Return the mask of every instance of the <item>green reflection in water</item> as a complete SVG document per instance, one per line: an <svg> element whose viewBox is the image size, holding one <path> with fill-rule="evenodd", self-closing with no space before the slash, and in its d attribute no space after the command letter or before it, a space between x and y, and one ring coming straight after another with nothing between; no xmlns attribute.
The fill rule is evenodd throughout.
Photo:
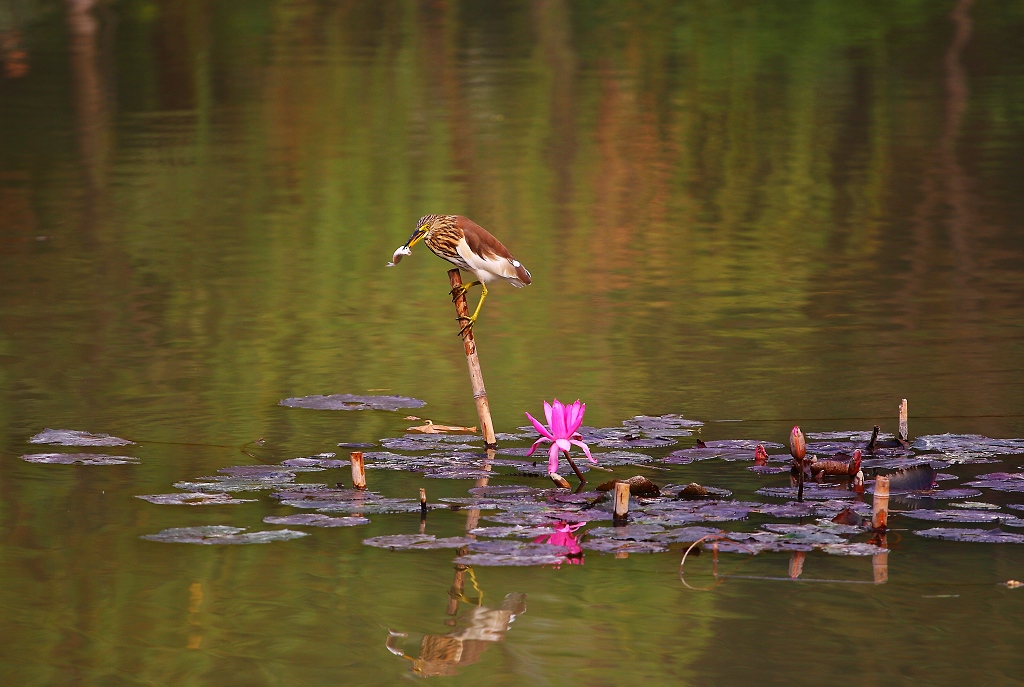
<svg viewBox="0 0 1024 687"><path fill-rule="evenodd" d="M28 64L0 82L0 421L3 427L2 533L4 677L16 684L274 684L390 681L407 669L382 647L387 628L441 635L451 571L447 553L389 555L358 546L360 538L417 525L382 516L370 526L253 548L161 547L136 536L186 524L256 524L273 509L165 510L132 498L243 460L234 447L262 435L277 459L401 432L401 413L316 414L276 406L287 395L378 390L427 399L422 415L445 423L476 424L442 262L420 249L393 271L383 265L424 212L462 212L496 233L534 273L529 289L494 288L477 333L497 429L513 429L546 398L586 399L590 423L613 423L640 412L776 422L708 426L705 436L784 437L792 421L812 430L863 427L891 418L898 398L909 397L913 433L962 431L1021 436L1024 261L1019 163L1024 155L1024 13L1016 3L799 3L539 2L535 3L57 2L20 0L0 15L4 64ZM858 668L877 681L963 682L981 664L994 684L1011 682L1024 666L996 648L1019 640L1020 594L972 586L952 610L918 599L920 586L1020 578L1020 552L911 541L892 561L894 585L857 591L734 584L710 596L683 593L669 557L589 558L584 569L481 571L489 599L525 591L529 606L507 635L461 673L460 681L616 684L624 673L652 684L756 681L766 675L817 684ZM26 438L47 425L110 432L144 441L139 467L80 469L22 464ZM788 657L793 638L811 635L851 656L799 674ZM731 485L735 472L703 467L664 475ZM882 638L928 649L878 662ZM385 494L415 494L419 479L381 476ZM428 487L461 496L463 482ZM827 561L838 576L859 564ZM721 658L752 647L749 661ZM438 533L461 531L452 515Z"/></svg>

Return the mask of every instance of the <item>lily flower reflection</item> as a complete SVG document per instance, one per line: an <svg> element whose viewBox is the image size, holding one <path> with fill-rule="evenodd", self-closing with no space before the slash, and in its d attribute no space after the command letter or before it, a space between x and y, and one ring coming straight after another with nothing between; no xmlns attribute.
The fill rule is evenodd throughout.
<svg viewBox="0 0 1024 687"><path fill-rule="evenodd" d="M557 473L559 452L563 452L581 481L585 481L568 455L572 445L579 446L590 461L596 464L596 460L592 457L588 445L582 441L582 435L576 432L582 424L586 406L579 400L567 406L556 399L550 404L544 400L544 411L548 425L544 425L527 412L527 417L541 436L535 441L527 455L531 456L541 443L550 442L548 473Z"/></svg>
<svg viewBox="0 0 1024 687"><path fill-rule="evenodd" d="M511 593L505 596L499 608L493 609L478 605L472 607L469 613L450 619L449 624L458 623L461 627L445 634L431 634L422 636L418 658L408 657L398 645L400 639L407 637L407 633L389 631L385 647L393 654L410 661L413 674L420 677L455 676L463 666L477 662L491 644L503 640L510 624L526 609L526 595L521 593ZM460 585L457 579L456 588Z"/></svg>
<svg viewBox="0 0 1024 687"><path fill-rule="evenodd" d="M583 551L574 533L586 523L582 522L574 523L560 522L555 527L555 532L549 535L542 535L533 539L533 543L546 543L552 545L565 547L568 551L565 557L568 564L584 564L584 558Z"/></svg>

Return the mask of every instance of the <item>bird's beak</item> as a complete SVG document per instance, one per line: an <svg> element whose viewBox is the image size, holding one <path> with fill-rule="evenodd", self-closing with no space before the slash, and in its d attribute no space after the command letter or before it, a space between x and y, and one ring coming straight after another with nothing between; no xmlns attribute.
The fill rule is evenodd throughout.
<svg viewBox="0 0 1024 687"><path fill-rule="evenodd" d="M419 228L413 232L413 233L404 245L405 248L411 248L417 243L422 240L426 233L426 228Z"/></svg>

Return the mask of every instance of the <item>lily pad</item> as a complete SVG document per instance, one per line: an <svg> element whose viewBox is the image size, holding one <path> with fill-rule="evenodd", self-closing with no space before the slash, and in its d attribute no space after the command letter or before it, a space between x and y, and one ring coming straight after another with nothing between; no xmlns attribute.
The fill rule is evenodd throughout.
<svg viewBox="0 0 1024 687"><path fill-rule="evenodd" d="M659 416L638 415L622 422L624 426L644 431L653 432L668 430L687 430L702 427L704 423L699 421L687 419L677 414L667 414Z"/></svg>
<svg viewBox="0 0 1024 687"><path fill-rule="evenodd" d="M940 435L929 435L918 437L913 444L913 448L920 451L935 451L947 454L976 454L1003 455L1020 454L1024 453L1024 439L994 439L980 435L966 434L944 434Z"/></svg>
<svg viewBox="0 0 1024 687"><path fill-rule="evenodd" d="M967 509L996 511L1000 510L1000 506L992 503L973 501L967 501L965 502L948 504L954 507ZM1014 508L1015 506L1011 504L1007 507ZM1020 507L1024 510L1024 505Z"/></svg>
<svg viewBox="0 0 1024 687"><path fill-rule="evenodd" d="M536 497L543 496L547 493L546 490L536 488L522 485L511 485L507 486L499 485L488 485L469 489L469 493L475 496L482 497L527 497L531 498Z"/></svg>
<svg viewBox="0 0 1024 687"><path fill-rule="evenodd" d="M285 516L266 516L262 521L269 524L300 525L320 527L341 527L363 525L368 524L370 520L363 517L332 517L320 514L303 513Z"/></svg>
<svg viewBox="0 0 1024 687"><path fill-rule="evenodd" d="M433 535L425 534L406 534L404 535L387 535L370 538L363 540L363 544L380 548L387 548L393 550L413 550L459 548L474 542L474 540L467 537L459 537L437 538Z"/></svg>
<svg viewBox="0 0 1024 687"><path fill-rule="evenodd" d="M846 543L846 538L828 528L817 525L767 524L762 526L762 530L781 535L783 539L816 545L835 544Z"/></svg>
<svg viewBox="0 0 1024 687"><path fill-rule="evenodd" d="M560 565L565 562L566 557L557 555L527 555L507 554L476 553L456 557L452 563L466 566L521 567L543 565Z"/></svg>
<svg viewBox="0 0 1024 687"><path fill-rule="evenodd" d="M667 544L649 541L637 541L603 538L588 538L582 544L582 548L589 550L607 553L661 553L668 550Z"/></svg>
<svg viewBox="0 0 1024 687"><path fill-rule="evenodd" d="M331 468L338 468L350 466L350 460L335 459L335 453L324 453L314 456L294 458L282 461L281 465L287 467L308 467Z"/></svg>
<svg viewBox="0 0 1024 687"><path fill-rule="evenodd" d="M389 438L381 439L380 444L387 449L403 451L424 451L437 449L442 442L439 438L444 435L418 435L395 438ZM462 441L449 444L447 448L454 450L469 450L475 448L471 444L465 443L465 437L459 436Z"/></svg>
<svg viewBox="0 0 1024 687"><path fill-rule="evenodd" d="M611 437L597 441L597 445L605 448L628 449L640 449L659 448L677 444L676 440L669 438L657 437L630 436L624 437Z"/></svg>
<svg viewBox="0 0 1024 687"><path fill-rule="evenodd" d="M848 543L824 545L820 550L832 555L861 556L871 556L883 553L888 553L889 549L877 546L873 544L863 543Z"/></svg>
<svg viewBox="0 0 1024 687"><path fill-rule="evenodd" d="M852 499L857 497L857 493L847 490L844 486L812 483L804 484L803 496L804 500L828 500L848 498ZM759 495L779 498L796 499L798 495L798 487L763 487L756 490Z"/></svg>
<svg viewBox="0 0 1024 687"><path fill-rule="evenodd" d="M482 537L495 538L515 537L518 538L533 538L539 536L549 535L555 532L554 528L550 526L492 526L478 527L469 531L470 535Z"/></svg>
<svg viewBox="0 0 1024 687"><path fill-rule="evenodd" d="M427 405L425 401L413 398L398 396L373 396L346 394L335 394L331 395L314 395L302 397L293 397L284 399L278 404L287 407L321 410L380 410L395 411L406 408L417 408Z"/></svg>
<svg viewBox="0 0 1024 687"><path fill-rule="evenodd" d="M246 528L225 526L200 526L192 527L166 529L157 534L141 536L143 539L168 543L181 543L211 545L250 544L259 544L293 539L306 536L308 533L285 529L250 532L245 532Z"/></svg>
<svg viewBox="0 0 1024 687"><path fill-rule="evenodd" d="M139 459L131 456L115 456L102 454L84 453L42 453L21 455L22 460L31 463L47 464L106 465L139 464Z"/></svg>
<svg viewBox="0 0 1024 687"><path fill-rule="evenodd" d="M1024 527L1024 521L1014 516L986 510L937 510L920 509L916 510L900 511L900 515L912 518L924 520L954 522L977 523L997 523L1017 527Z"/></svg>
<svg viewBox="0 0 1024 687"><path fill-rule="evenodd" d="M615 527L598 527L587 531L588 537L593 537L628 540L645 541L651 540L651 536L655 534L664 532L665 528L659 525L644 524L632 524L630 525Z"/></svg>
<svg viewBox="0 0 1024 687"><path fill-rule="evenodd" d="M481 553L524 556L548 555L563 556L568 552L568 547L542 543L524 542L512 540L502 540L490 539L482 541L472 541L468 546L469 551L476 553Z"/></svg>
<svg viewBox="0 0 1024 687"><path fill-rule="evenodd" d="M850 431L810 432L806 433L807 439L816 440L831 441L835 440L853 442L861 442L865 443L870 441L872 436L872 431L852 430ZM880 440L892 440L896 436L886 433L879 433L877 437Z"/></svg>
<svg viewBox="0 0 1024 687"><path fill-rule="evenodd" d="M222 477L200 478L205 481L183 481L174 483L173 487L187 491L220 492L255 491L269 489L276 489L285 487L294 482L295 477L294 473L287 473L281 476L269 477Z"/></svg>
<svg viewBox="0 0 1024 687"><path fill-rule="evenodd" d="M760 474L782 474L790 471L790 468L781 467L758 465L749 466L745 469Z"/></svg>
<svg viewBox="0 0 1024 687"><path fill-rule="evenodd" d="M256 502L256 499L241 499L233 497L227 493L186 492L182 493L161 494L153 495L139 495L135 497L155 504L166 505L185 505L189 506L210 505L229 505Z"/></svg>
<svg viewBox="0 0 1024 687"><path fill-rule="evenodd" d="M428 478L449 479L478 479L492 477L494 473L486 470L470 468L449 467L428 470L424 472L424 477Z"/></svg>
<svg viewBox="0 0 1024 687"><path fill-rule="evenodd" d="M722 530L716 528L696 526L688 527L674 528L650 535L650 540L664 544L675 543L692 543L704 537L722 534Z"/></svg>
<svg viewBox="0 0 1024 687"><path fill-rule="evenodd" d="M926 537L957 541L983 543L1005 543L1024 544L1024 534L1007 533L997 529L990 530L957 528L932 528L924 530L914 531L917 535Z"/></svg>
<svg viewBox="0 0 1024 687"><path fill-rule="evenodd" d="M134 442L107 434L94 434L84 431L47 428L29 439L29 443L71 446L98 446L105 447L133 445Z"/></svg>

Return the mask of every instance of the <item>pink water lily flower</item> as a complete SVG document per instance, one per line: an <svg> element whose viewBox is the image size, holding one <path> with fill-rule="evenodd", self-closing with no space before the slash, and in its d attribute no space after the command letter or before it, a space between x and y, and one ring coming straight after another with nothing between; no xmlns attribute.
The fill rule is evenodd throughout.
<svg viewBox="0 0 1024 687"><path fill-rule="evenodd" d="M567 549L566 561L572 564L583 564L582 549L574 533L578 529L585 525L585 522L571 523L560 521L555 525L553 534L542 535L533 539L534 543L545 543L556 546L561 546Z"/></svg>
<svg viewBox="0 0 1024 687"><path fill-rule="evenodd" d="M572 445L579 446L590 461L596 464L597 462L592 456L589 448L577 431L581 425L586 407L580 400L567 406L554 398L553 404L544 401L544 410L548 425L545 426L527 412L526 415L541 436L535 441L527 455L531 456L540 444L546 442L550 442L548 473L557 473L559 452L565 452L567 458Z"/></svg>

